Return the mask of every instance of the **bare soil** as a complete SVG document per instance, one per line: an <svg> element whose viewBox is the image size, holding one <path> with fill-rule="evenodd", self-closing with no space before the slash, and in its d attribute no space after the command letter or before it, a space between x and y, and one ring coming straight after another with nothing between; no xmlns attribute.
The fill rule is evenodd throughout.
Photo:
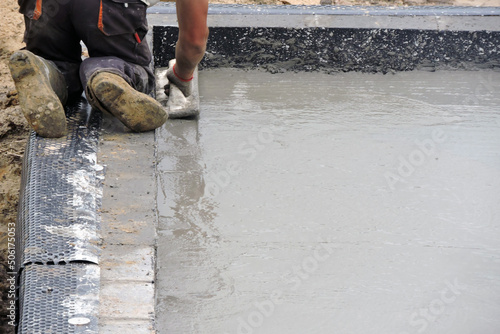
<svg viewBox="0 0 500 334"><path fill-rule="evenodd" d="M7 66L8 59L13 52L23 47L22 39L24 30L23 16L18 13L17 1L7 0L0 0L0 15L2 22L0 26L0 289L2 293L2 303L0 303L0 333L11 333L13 328L7 325L8 320L6 307L8 290L6 257L7 237L6 233L8 224L16 222L23 155L28 135L28 127L18 104L17 94ZM379 5L392 6L425 5L483 6L500 6L500 0L360 0L216 0L212 3L242 4L307 5L331 4L336 5Z"/></svg>
<svg viewBox="0 0 500 334"><path fill-rule="evenodd" d="M16 222L23 154L28 134L28 127L17 101L17 93L7 65L8 59L12 53L23 46L22 40L24 27L23 17L18 13L17 1L5 0L0 0L0 15L2 22L0 26L0 156L0 289L2 293L2 302L0 306L0 333L13 333L13 327L8 325L7 310L6 308L9 302L7 293L9 288L8 280L6 256L7 252L7 225Z"/></svg>

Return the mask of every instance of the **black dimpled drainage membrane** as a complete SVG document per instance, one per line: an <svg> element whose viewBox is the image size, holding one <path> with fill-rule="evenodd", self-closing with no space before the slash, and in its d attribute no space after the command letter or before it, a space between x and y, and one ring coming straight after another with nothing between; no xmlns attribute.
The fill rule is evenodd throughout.
<svg viewBox="0 0 500 334"><path fill-rule="evenodd" d="M205 57L200 65L200 69L206 68L229 67L249 69L259 68L272 72L297 71L309 71L338 72L357 71L373 73L387 73L393 71L452 69L500 68L500 32L478 31L473 32L463 31L443 31L421 30L329 28L287 28L213 27L210 31L210 36ZM155 67L168 67L168 59L174 57L178 31L177 27L163 26L155 26L153 37Z"/></svg>
<svg viewBox="0 0 500 334"><path fill-rule="evenodd" d="M18 219L16 248L18 281L20 287L18 297L18 333L97 333L97 322L99 275L98 259L100 250L99 219L97 212L102 196L102 168L96 163L100 116L92 112L86 100L82 99L67 108L69 134L65 137L57 139L45 139L31 133L25 154Z"/></svg>

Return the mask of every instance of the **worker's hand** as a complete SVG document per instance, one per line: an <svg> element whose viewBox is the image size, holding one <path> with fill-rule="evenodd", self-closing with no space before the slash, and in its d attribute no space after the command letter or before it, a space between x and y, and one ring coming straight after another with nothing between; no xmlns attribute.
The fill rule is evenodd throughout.
<svg viewBox="0 0 500 334"><path fill-rule="evenodd" d="M169 84L174 84L183 94L187 99L192 93L192 85L193 77L187 78L183 78L179 76L175 69L175 61L172 61L168 64L171 65L168 69L166 74ZM168 97L169 94L169 89L168 84L165 88L165 92Z"/></svg>
<svg viewBox="0 0 500 334"><path fill-rule="evenodd" d="M157 69L155 74L157 78L156 85L156 98L167 110L170 119L196 117L200 111L200 104L198 84L198 72L196 66L192 74L193 78L189 81L179 78L177 71L174 72L175 59L169 61L169 65L168 69Z"/></svg>

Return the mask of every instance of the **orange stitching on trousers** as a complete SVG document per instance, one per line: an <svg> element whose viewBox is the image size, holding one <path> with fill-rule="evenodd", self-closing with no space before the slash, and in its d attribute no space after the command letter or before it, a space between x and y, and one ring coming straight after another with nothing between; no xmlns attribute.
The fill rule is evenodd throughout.
<svg viewBox="0 0 500 334"><path fill-rule="evenodd" d="M99 16L98 21L98 29L102 31L105 35L106 33L104 32L103 17L103 11L102 0L100 2Z"/></svg>
<svg viewBox="0 0 500 334"><path fill-rule="evenodd" d="M40 17L42 13L42 0L37 0L36 2L36 6L33 15L33 20L38 20Z"/></svg>

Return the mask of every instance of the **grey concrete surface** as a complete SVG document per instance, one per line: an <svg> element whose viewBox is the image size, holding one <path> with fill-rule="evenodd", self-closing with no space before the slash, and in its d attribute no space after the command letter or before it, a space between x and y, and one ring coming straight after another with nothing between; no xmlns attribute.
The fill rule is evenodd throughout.
<svg viewBox="0 0 500 334"><path fill-rule="evenodd" d="M101 213L101 233L103 237L102 253L100 258L101 278L99 321L100 333L142 334L154 333L154 267L156 232L156 226L154 172L154 132L139 134L130 132L114 118L109 115L104 116L98 159L105 167L104 192Z"/></svg>
<svg viewBox="0 0 500 334"><path fill-rule="evenodd" d="M500 26L500 11L498 7L438 7L434 6L420 7L387 7L327 6L272 6L216 5L212 4L209 9L208 23L210 27L272 27L295 28L344 28L367 29L411 29L457 31L498 31ZM177 25L175 10L175 5L168 3L161 3L148 9L148 20L150 25Z"/></svg>
<svg viewBox="0 0 500 334"><path fill-rule="evenodd" d="M159 334L186 333L349 333L497 333L500 328L500 249L498 245L500 234L500 73L492 71L408 72L391 75L351 73L328 75L315 73L279 74L226 69L200 72L201 116L198 120L168 121L158 134L158 193L157 326Z"/></svg>

